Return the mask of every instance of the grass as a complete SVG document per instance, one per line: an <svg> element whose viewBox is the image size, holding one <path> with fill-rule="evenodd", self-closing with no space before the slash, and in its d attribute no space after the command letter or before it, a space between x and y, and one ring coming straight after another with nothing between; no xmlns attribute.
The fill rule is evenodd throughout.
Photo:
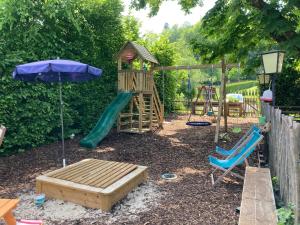
<svg viewBox="0 0 300 225"><path fill-rule="evenodd" d="M227 84L226 88L227 93L232 93L239 92L239 91L253 88L257 87L257 81L255 80L247 80L249 81L244 81L231 83Z"/></svg>

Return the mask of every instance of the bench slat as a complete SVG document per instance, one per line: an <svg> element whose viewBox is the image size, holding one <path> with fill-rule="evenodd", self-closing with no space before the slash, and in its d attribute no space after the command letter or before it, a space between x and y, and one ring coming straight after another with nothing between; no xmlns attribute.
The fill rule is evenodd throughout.
<svg viewBox="0 0 300 225"><path fill-rule="evenodd" d="M14 208L15 208L19 201L18 199L0 199L0 217L2 217L8 212Z"/></svg>
<svg viewBox="0 0 300 225"><path fill-rule="evenodd" d="M239 225L277 225L277 219L275 203L272 186L271 180L270 169L266 168L247 167L246 170L242 198L241 208L239 221Z"/></svg>

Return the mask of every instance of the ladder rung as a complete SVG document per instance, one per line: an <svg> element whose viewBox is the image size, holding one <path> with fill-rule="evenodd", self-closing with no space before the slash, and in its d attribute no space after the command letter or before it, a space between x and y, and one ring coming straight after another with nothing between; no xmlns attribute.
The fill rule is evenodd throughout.
<svg viewBox="0 0 300 225"><path fill-rule="evenodd" d="M122 118L126 117L130 117L133 116L133 113L124 113L120 114L121 119Z"/></svg>

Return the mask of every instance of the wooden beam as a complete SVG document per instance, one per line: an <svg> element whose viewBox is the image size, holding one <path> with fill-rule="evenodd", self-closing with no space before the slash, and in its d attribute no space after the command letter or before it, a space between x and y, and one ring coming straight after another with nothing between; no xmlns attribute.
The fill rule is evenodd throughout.
<svg viewBox="0 0 300 225"><path fill-rule="evenodd" d="M226 103L226 85L227 81L228 77L227 79L226 68L227 68L225 64L225 60L223 57L222 64L222 74L224 74L223 91L223 103L224 115L223 113L224 117L224 128L226 133L228 131L227 112L227 107L228 105Z"/></svg>
<svg viewBox="0 0 300 225"><path fill-rule="evenodd" d="M222 64L200 64L198 65L193 65L187 66L183 65L179 66L166 66L154 67L153 70L158 71L176 70L190 70L197 69L214 68L222 68ZM240 65L237 63L233 63L235 64L228 64L227 63L226 68L230 69L231 68L237 67Z"/></svg>
<svg viewBox="0 0 300 225"><path fill-rule="evenodd" d="M139 131L141 134L142 130L142 121L144 109L143 108L143 94L141 91L139 94Z"/></svg>
<svg viewBox="0 0 300 225"><path fill-rule="evenodd" d="M220 126L221 118L221 114L222 108L224 97L223 98L224 91L225 77L225 71L224 69L225 65L225 61L226 60L222 59L222 63L223 67L221 77L221 81L220 96L219 101L218 112L216 128L214 143L218 143L219 137Z"/></svg>

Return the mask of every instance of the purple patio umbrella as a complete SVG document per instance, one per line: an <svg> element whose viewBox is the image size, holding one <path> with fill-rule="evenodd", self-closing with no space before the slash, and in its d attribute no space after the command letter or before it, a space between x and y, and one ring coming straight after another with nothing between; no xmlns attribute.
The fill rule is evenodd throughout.
<svg viewBox="0 0 300 225"><path fill-rule="evenodd" d="M28 82L34 82L59 83L60 99L60 114L61 122L62 144L62 149L63 165L65 168L66 162L65 158L64 135L63 108L62 91L62 82L84 82L101 76L103 70L79 62L68 60L64 60L58 59L56 60L49 60L34 62L17 66L13 72L13 78L17 80Z"/></svg>

